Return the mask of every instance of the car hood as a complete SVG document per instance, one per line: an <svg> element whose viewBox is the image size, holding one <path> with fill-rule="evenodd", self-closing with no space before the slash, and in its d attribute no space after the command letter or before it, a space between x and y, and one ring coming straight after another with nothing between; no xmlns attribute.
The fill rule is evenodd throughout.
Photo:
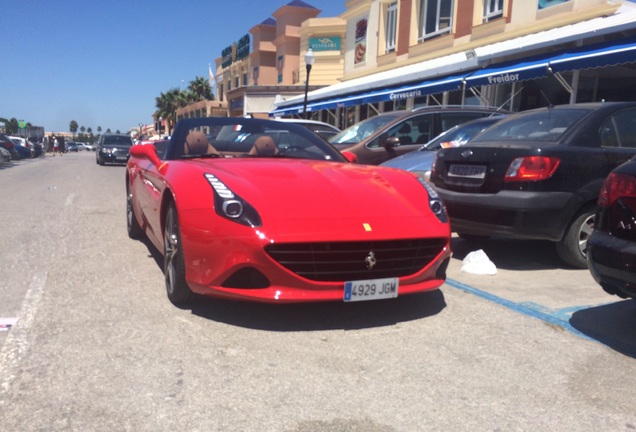
<svg viewBox="0 0 636 432"><path fill-rule="evenodd" d="M403 171L373 166L321 161L293 159L236 159L190 161L202 171L213 174L236 194L251 204L258 212L263 222L263 228L277 233L277 238L285 237L296 238L301 233L306 240L315 234L319 239L327 234L330 238L355 239L365 235L375 238L407 238L416 236L445 235L449 229L448 224L441 223L428 206L428 193L416 177Z"/></svg>
<svg viewBox="0 0 636 432"><path fill-rule="evenodd" d="M430 170L437 153L437 151L413 151L389 160L381 164L381 166L397 168L409 171L426 171Z"/></svg>

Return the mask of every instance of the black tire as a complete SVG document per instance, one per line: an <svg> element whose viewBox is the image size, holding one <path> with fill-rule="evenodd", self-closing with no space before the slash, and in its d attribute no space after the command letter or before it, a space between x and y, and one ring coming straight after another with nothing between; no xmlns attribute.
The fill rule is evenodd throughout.
<svg viewBox="0 0 636 432"><path fill-rule="evenodd" d="M127 195L126 205L127 221L127 228L128 236L132 239L140 239L144 236L144 232L141 226L140 226L134 213L134 209L132 203L133 194L132 193L129 182L127 181L126 189Z"/></svg>
<svg viewBox="0 0 636 432"><path fill-rule="evenodd" d="M560 258L567 264L573 267L582 269L587 268L586 253L587 242L594 228L595 216L595 206L588 206L579 212L574 218L568 227L564 236L560 241L556 243L556 250Z"/></svg>
<svg viewBox="0 0 636 432"><path fill-rule="evenodd" d="M164 270L166 290L169 300L176 305L191 302L195 297L186 282L185 275L185 263L183 254L180 230L177 212L174 203L171 203L166 214L164 232Z"/></svg>

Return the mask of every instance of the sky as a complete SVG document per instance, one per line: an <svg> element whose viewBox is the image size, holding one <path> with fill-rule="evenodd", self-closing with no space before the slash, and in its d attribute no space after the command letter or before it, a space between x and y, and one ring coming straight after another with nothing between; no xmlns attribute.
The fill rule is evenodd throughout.
<svg viewBox="0 0 636 432"><path fill-rule="evenodd" d="M2 20L0 39L3 43L0 55L0 118L23 120L52 132L69 132L69 125L72 120L96 133L98 129L125 132L139 125L152 123L156 97L174 88L186 89L190 81L199 76L209 78L209 63L214 68L214 60L221 56L222 50L248 33L249 29L267 19L279 8L291 0L39 0L3 0L0 4ZM321 11L319 17L340 16L345 10L345 0L303 0Z"/></svg>

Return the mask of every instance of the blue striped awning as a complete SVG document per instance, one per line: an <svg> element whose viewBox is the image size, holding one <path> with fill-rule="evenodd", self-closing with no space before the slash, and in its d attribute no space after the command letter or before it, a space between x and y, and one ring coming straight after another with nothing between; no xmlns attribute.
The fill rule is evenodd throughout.
<svg viewBox="0 0 636 432"><path fill-rule="evenodd" d="M636 62L636 38L628 38L630 39L617 40L580 48L569 51L550 61L549 67L554 72L612 66L622 64Z"/></svg>
<svg viewBox="0 0 636 432"><path fill-rule="evenodd" d="M355 94L344 95L341 97L333 98L321 101L310 102L307 106L307 112L321 110L352 106L363 104L405 99L412 97L417 97L440 92L461 89L466 73L449 76L441 78L431 79L397 87L381 89ZM270 112L270 116L277 116L303 113L303 104L298 104L279 108Z"/></svg>

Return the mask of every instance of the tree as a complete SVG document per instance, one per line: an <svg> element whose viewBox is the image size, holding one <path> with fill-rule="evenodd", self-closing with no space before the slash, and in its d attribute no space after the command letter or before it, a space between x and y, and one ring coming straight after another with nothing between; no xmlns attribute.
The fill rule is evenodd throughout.
<svg viewBox="0 0 636 432"><path fill-rule="evenodd" d="M69 125L69 131L71 132L73 136L73 140L75 140L75 133L77 132L78 128L78 123L74 120L72 120Z"/></svg>
<svg viewBox="0 0 636 432"><path fill-rule="evenodd" d="M185 93L178 88L174 88L165 93L162 92L159 97L156 98L156 103L157 111L152 115L156 120L160 117L166 120L168 130L168 134L171 134L173 128L176 123L177 117L176 110L186 105L189 103Z"/></svg>
<svg viewBox="0 0 636 432"><path fill-rule="evenodd" d="M192 102L197 102L203 100L214 100L214 96L210 85L208 80L203 77L197 77L189 83L188 90L192 99Z"/></svg>

